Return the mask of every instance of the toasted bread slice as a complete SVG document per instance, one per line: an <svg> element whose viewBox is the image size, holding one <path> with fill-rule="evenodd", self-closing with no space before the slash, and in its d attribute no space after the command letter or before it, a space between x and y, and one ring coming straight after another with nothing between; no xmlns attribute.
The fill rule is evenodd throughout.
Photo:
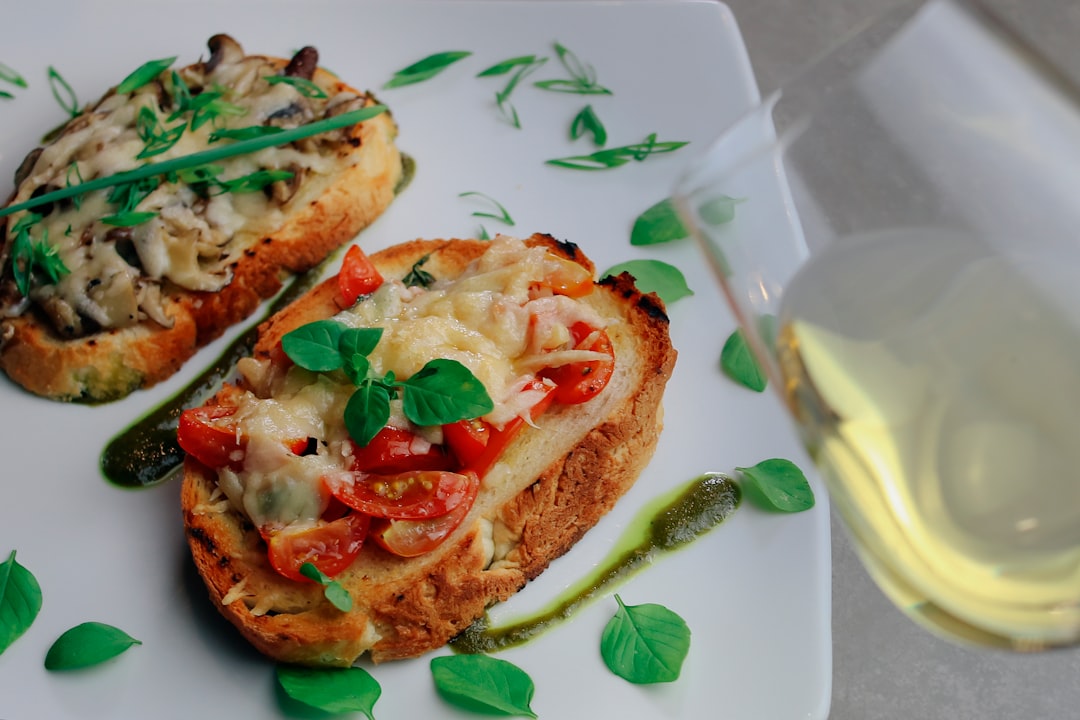
<svg viewBox="0 0 1080 720"><path fill-rule="evenodd" d="M116 399L169 377L199 348L254 311L261 301L279 291L285 277L311 268L369 224L389 205L403 174L393 118L387 111L359 124L218 163L216 180L208 182L165 178L124 198L101 191L33 210L43 216L20 241L15 230L28 213L16 213L0 221L0 368L28 391L57 400L98 402ZM41 192L216 146L210 132L256 126L292 127L376 104L373 98L317 67L317 51L305 47L292 60L247 54L232 38L219 34L209 40L210 58L176 71L167 70L134 91L118 95L115 88L71 121L52 142L30 153L17 174L13 205ZM69 272L49 282L39 268L28 269L16 246L28 242L50 244ZM218 185L267 171L287 171L293 176L253 187ZM142 160L135 157L155 144L154 136L184 127L175 145ZM17 286L16 263L28 278L29 288ZM130 226L132 212L154 216Z"/></svg>
<svg viewBox="0 0 1080 720"><path fill-rule="evenodd" d="M614 371L604 391L580 405L554 405L514 439L495 466L483 477L476 503L460 526L437 549L412 559L391 555L369 539L354 562L336 578L351 594L355 603L348 613L334 608L317 585L286 580L269 566L266 545L248 516L222 496L218 473L189 457L185 464L182 491L183 518L193 559L215 605L258 650L279 661L318 666L348 666L367 651L374 662L413 657L442 646L476 620L493 604L507 599L570 549L633 484L653 453L662 425L661 398L676 359L663 305L655 295L639 293L628 274L602 279L582 301L606 319L615 357ZM455 240L414 241L376 253L370 258L385 278L402 278L419 259L429 258L422 267L436 278L454 278L492 246L487 241ZM332 278L261 326L255 357L274 362L280 358L280 337L296 327L338 313L342 300ZM593 265L576 246L536 234L526 243L543 245L593 271Z"/></svg>

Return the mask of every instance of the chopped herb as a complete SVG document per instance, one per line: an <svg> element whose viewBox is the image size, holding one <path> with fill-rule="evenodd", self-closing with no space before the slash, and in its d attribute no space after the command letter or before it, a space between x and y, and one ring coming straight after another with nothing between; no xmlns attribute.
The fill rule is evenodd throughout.
<svg viewBox="0 0 1080 720"><path fill-rule="evenodd" d="M757 495L770 507L779 511L791 513L803 511L812 508L815 503L814 493L801 469L789 460L778 458L773 458L761 462L749 468L737 467L744 480L749 482L752 488L758 491ZM753 498L755 494L747 493Z"/></svg>
<svg viewBox="0 0 1080 720"><path fill-rule="evenodd" d="M0 63L0 80L16 85L16 86L24 89L28 87L28 83L22 75L9 66L1 62Z"/></svg>
<svg viewBox="0 0 1080 720"><path fill-rule="evenodd" d="M234 128L218 129L212 132L208 139L209 144L223 140L245 140L267 136L282 132L283 128L272 126L263 126L259 125L240 128Z"/></svg>
<svg viewBox="0 0 1080 720"><path fill-rule="evenodd" d="M299 571L303 576L319 584L324 586L324 596L334 607L343 612L347 612L353 608L353 598L345 588L338 582L329 577L310 562L305 562L300 566Z"/></svg>
<svg viewBox="0 0 1080 720"><path fill-rule="evenodd" d="M78 161L73 161L69 166L66 173L66 186L69 187L73 186L72 179L73 172L78 182L74 184L81 184L84 180L81 174ZM81 209L82 196L75 196L73 199L73 204L76 210Z"/></svg>
<svg viewBox="0 0 1080 720"><path fill-rule="evenodd" d="M592 135L593 141L596 146L603 146L607 140L607 132L602 122L596 114L594 109L590 103L578 113L572 121L569 133L573 141L588 133Z"/></svg>
<svg viewBox="0 0 1080 720"><path fill-rule="evenodd" d="M687 624L678 614L659 604L625 605L617 593L618 610L605 627L601 639L601 654L605 663L613 673L635 684L647 684L677 681L690 646L691 634Z"/></svg>
<svg viewBox="0 0 1080 720"><path fill-rule="evenodd" d="M80 113L78 101L75 93L71 86L51 64L48 68L48 77L53 96L64 111L69 114L71 118L77 117Z"/></svg>
<svg viewBox="0 0 1080 720"><path fill-rule="evenodd" d="M131 170L93 179L80 185L57 190L23 202L0 208L0 217L24 210L100 189L112 187L148 178L154 178L185 169L209 164L227 158L255 152L264 148L287 144L303 138L362 122L385 111L385 106L375 105L310 123L269 136L254 138L142 166Z"/></svg>
<svg viewBox="0 0 1080 720"><path fill-rule="evenodd" d="M276 670L277 681L290 698L325 712L334 714L359 712L374 720L373 707L381 695L381 688L377 681L364 669L357 667L330 669L305 668L279 665Z"/></svg>
<svg viewBox="0 0 1080 720"><path fill-rule="evenodd" d="M148 221L158 216L158 212L148 211L135 211L131 212L118 213L101 218L101 223L117 227L131 227L139 225Z"/></svg>
<svg viewBox="0 0 1080 720"><path fill-rule="evenodd" d="M425 255L413 264L409 272L403 277L402 281L406 286L427 288L434 282L435 278L429 273L421 268L430 259L430 255Z"/></svg>
<svg viewBox="0 0 1080 720"><path fill-rule="evenodd" d="M187 123L181 123L171 128L166 128L161 125L155 112L149 106L143 106L138 113L136 120L136 132L144 143L144 149L136 155L136 159L143 159L163 153L175 145L184 133Z"/></svg>
<svg viewBox="0 0 1080 720"><path fill-rule="evenodd" d="M48 650L44 663L46 669L51 671L79 669L96 665L119 655L134 645L142 643L116 627L98 622L87 622L74 627L63 633Z"/></svg>
<svg viewBox="0 0 1080 720"><path fill-rule="evenodd" d="M503 75L520 66L532 65L538 61L536 55L526 55L508 59L495 64L477 74L477 77L487 77Z"/></svg>
<svg viewBox="0 0 1080 720"><path fill-rule="evenodd" d="M478 77L501 75L513 71L513 73L504 87L496 93L496 104L503 117L516 128L521 128L520 119L515 107L509 103L510 96L523 78L527 76L546 63L547 58L543 57L538 58L534 55L512 58L497 64L480 73Z"/></svg>
<svg viewBox="0 0 1080 720"><path fill-rule="evenodd" d="M665 243L688 237L689 232L683 223L671 198L665 198L649 208L636 219L631 234L630 244L638 246Z"/></svg>
<svg viewBox="0 0 1080 720"><path fill-rule="evenodd" d="M575 156L554 159L546 161L550 165L572 169L583 170L601 170L617 167L632 161L644 161L649 155L673 152L689 143L682 141L656 141L656 133L652 133L640 143L601 150L589 155Z"/></svg>
<svg viewBox="0 0 1080 720"><path fill-rule="evenodd" d="M174 57L148 61L128 75L116 88L116 93L120 95L130 93L142 87L154 79L163 71L169 67L176 61L177 57Z"/></svg>
<svg viewBox="0 0 1080 720"><path fill-rule="evenodd" d="M736 329L726 340L721 353L720 362L723 372L729 377L740 384L757 392L763 392L767 385L767 378L750 349L741 329Z"/></svg>
<svg viewBox="0 0 1080 720"><path fill-rule="evenodd" d="M535 690L534 683L527 673L517 666L507 661L481 654L440 656L433 658L430 663L434 683L439 696L454 705L477 713L536 718L536 714L530 706Z"/></svg>
<svg viewBox="0 0 1080 720"><path fill-rule="evenodd" d="M473 54L469 51L445 51L428 56L394 73L393 78L383 85L384 90L417 83L427 80L437 75L454 63Z"/></svg>
<svg viewBox="0 0 1080 720"><path fill-rule="evenodd" d="M7 99L11 99L14 97L12 93L2 90L0 90L0 98Z"/></svg>
<svg viewBox="0 0 1080 720"><path fill-rule="evenodd" d="M684 276L678 269L671 265L658 260L646 259L639 259L618 264L608 269L601 277L613 276L625 271L634 277L637 288L644 293L655 292L665 304L669 305L682 298L694 294L687 284Z"/></svg>
<svg viewBox="0 0 1080 720"><path fill-rule="evenodd" d="M260 191L272 183L290 179L295 175L291 171L279 170L267 170L263 169L234 179L218 182L224 193L243 193Z"/></svg>
<svg viewBox="0 0 1080 720"><path fill-rule="evenodd" d="M47 230L43 230L43 238L34 241L29 231L41 220L41 216L34 213L29 213L12 227L11 231L14 236L11 253L13 274L17 289L24 297L28 295L32 283L36 280L53 284L70 271L59 256L57 248L49 244Z"/></svg>
<svg viewBox="0 0 1080 720"><path fill-rule="evenodd" d="M292 86L301 94L309 98L324 99L328 97L325 91L314 82L306 78L291 76L268 76L264 78L270 85L285 84Z"/></svg>
<svg viewBox="0 0 1080 720"><path fill-rule="evenodd" d="M561 64L570 75L570 79L556 79L540 81L533 83L536 87L547 90L566 93L583 94L600 94L609 95L613 94L610 90L598 84L595 71L592 66L579 60L575 54L556 41L554 48Z"/></svg>
<svg viewBox="0 0 1080 720"><path fill-rule="evenodd" d="M469 191L458 194L460 198L476 197L481 199L494 206L496 212L476 211L470 214L475 217L491 218L512 227L516 224L513 219L503 205L489 196L481 192L475 191Z"/></svg>
<svg viewBox="0 0 1080 720"><path fill-rule="evenodd" d="M31 626L42 606L42 592L36 579L30 571L16 561L16 553L14 549L0 566L0 655Z"/></svg>

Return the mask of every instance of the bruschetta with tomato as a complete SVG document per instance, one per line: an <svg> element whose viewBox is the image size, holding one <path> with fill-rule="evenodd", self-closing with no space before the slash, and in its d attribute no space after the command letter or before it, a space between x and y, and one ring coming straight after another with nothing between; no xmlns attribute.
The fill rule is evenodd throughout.
<svg viewBox="0 0 1080 720"><path fill-rule="evenodd" d="M284 277L308 270L355 236L388 206L402 177L402 160L395 143L397 127L388 111L338 128L332 119L356 119L380 108L370 94L356 90L318 66L318 50L306 46L289 59L247 53L231 36L221 34L210 37L206 59L184 67L170 67L175 58L147 62L70 120L50 141L30 152L16 172L14 190L0 222L0 369L29 391L56 400L94 402L114 400L167 378L202 346L245 317L280 289ZM242 142L317 125L336 128L246 153L15 210L46 195L122 175L152 163L175 163Z"/></svg>
<svg viewBox="0 0 1080 720"><path fill-rule="evenodd" d="M254 354L238 363L238 377L204 406L184 412L178 431L186 453L181 499L188 543L212 601L258 650L280 661L318 666L348 666L366 651L375 662L416 656L446 644L497 602L508 598L576 543L632 485L652 455L661 427L661 399L676 360L663 304L655 295L639 293L628 274L594 281L594 266L577 246L541 234L524 239L413 241L367 256L354 246L345 256L340 272L262 325ZM349 595L345 603L328 600L327 584Z"/></svg>

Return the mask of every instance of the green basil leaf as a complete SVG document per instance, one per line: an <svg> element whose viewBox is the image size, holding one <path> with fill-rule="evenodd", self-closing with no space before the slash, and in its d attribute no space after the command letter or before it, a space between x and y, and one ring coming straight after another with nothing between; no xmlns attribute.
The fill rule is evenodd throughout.
<svg viewBox="0 0 1080 720"><path fill-rule="evenodd" d="M772 508L784 512L799 512L812 508L815 503L813 491L801 469L789 460L778 458L763 461L749 468L737 467L744 479L752 483Z"/></svg>
<svg viewBox="0 0 1080 720"><path fill-rule="evenodd" d="M174 57L148 61L128 75L116 88L116 95L129 93L145 85L174 63L178 57Z"/></svg>
<svg viewBox="0 0 1080 720"><path fill-rule="evenodd" d="M343 330L338 341L338 347L342 355L346 358L353 355L368 356L378 344L383 334L383 329L378 327L371 328L350 328Z"/></svg>
<svg viewBox="0 0 1080 720"><path fill-rule="evenodd" d="M710 198L697 207L697 212L703 222L711 226L717 226L731 222L735 215L735 206L744 200L720 194Z"/></svg>
<svg viewBox="0 0 1080 720"><path fill-rule="evenodd" d="M343 359L339 349L340 337L347 328L340 323L332 320L319 320L302 326L282 336L282 348L286 355L296 364L305 369L318 372L332 371L342 367Z"/></svg>
<svg viewBox="0 0 1080 720"><path fill-rule="evenodd" d="M618 264L608 269L601 277L613 276L625 271L632 275L639 290L644 293L655 292L665 304L669 305L682 298L693 295L693 291L689 288L681 271L669 264L658 260L646 259L639 259Z"/></svg>
<svg viewBox="0 0 1080 720"><path fill-rule="evenodd" d="M390 395L386 388L380 384L368 382L359 387L352 395L346 405L344 413L345 425L353 441L362 447L366 446L371 440L386 424L390 416Z"/></svg>
<svg viewBox="0 0 1080 720"><path fill-rule="evenodd" d="M631 234L631 244L638 246L665 243L689 237L689 233L682 221L671 198L665 198L649 208L636 219Z"/></svg>
<svg viewBox="0 0 1080 720"><path fill-rule="evenodd" d="M421 268L430 259L430 254L425 255L413 264L409 272L402 278L402 282L407 286L412 287L422 287L426 288L433 284L435 280L434 276Z"/></svg>
<svg viewBox="0 0 1080 720"><path fill-rule="evenodd" d="M440 73L452 64L473 54L469 51L445 51L428 56L396 72L390 80L383 85L383 89L388 89L412 84L427 80Z"/></svg>
<svg viewBox="0 0 1080 720"><path fill-rule="evenodd" d="M513 716L538 717L530 706L535 690L534 684L529 675L515 665L507 661L481 654L443 656L432 658L430 665L435 686L439 695L452 704L475 712Z"/></svg>
<svg viewBox="0 0 1080 720"><path fill-rule="evenodd" d="M0 563L0 654L29 629L41 609L42 603L42 592L36 579L30 571L16 561L16 553L13 549L5 562Z"/></svg>
<svg viewBox="0 0 1080 720"><path fill-rule="evenodd" d="M767 377L751 351L741 329L736 329L727 339L721 352L720 362L723 372L732 379L750 389L759 392L763 392L767 385Z"/></svg>
<svg viewBox="0 0 1080 720"><path fill-rule="evenodd" d="M44 665L47 670L63 670L80 669L98 664L117 656L132 646L142 643L114 626L96 622L86 622L64 632L53 644L47 652Z"/></svg>
<svg viewBox="0 0 1080 720"><path fill-rule="evenodd" d="M440 425L479 417L492 411L494 405L483 384L473 375L469 369L458 361L440 358L429 361L421 370L403 383L403 410L406 417L417 425L426 426Z"/></svg>
<svg viewBox="0 0 1080 720"><path fill-rule="evenodd" d="M302 95L309 98L324 99L328 97L324 90L311 80L305 78L293 76L268 76L264 78L270 85L283 84L287 84L293 87Z"/></svg>
<svg viewBox="0 0 1080 720"><path fill-rule="evenodd" d="M575 140L587 133L592 134L594 145L603 146L607 140L607 134L606 129L590 104L581 110L572 121L570 129L570 138Z"/></svg>
<svg viewBox="0 0 1080 720"><path fill-rule="evenodd" d="M358 353L343 353L343 370L351 382L355 385L361 385L366 381L371 373L370 368L370 360L365 356Z"/></svg>
<svg viewBox="0 0 1080 720"><path fill-rule="evenodd" d="M324 597L339 610L347 613L353 607L353 598L341 584L325 574L311 562L304 562L299 569L300 574L317 583L324 586Z"/></svg>
<svg viewBox="0 0 1080 720"><path fill-rule="evenodd" d="M684 620L674 612L659 604L647 604L628 606L616 595L619 608L616 614L606 625L601 638L601 654L605 663L612 672L632 683L643 684L677 681L690 646L691 633Z"/></svg>
<svg viewBox="0 0 1080 720"><path fill-rule="evenodd" d="M488 77L502 75L507 73L519 66L528 66L536 63L537 59L535 55L529 55L525 56L520 56L508 59L495 64L478 73L476 77Z"/></svg>
<svg viewBox="0 0 1080 720"><path fill-rule="evenodd" d="M333 669L316 669L279 665L276 669L277 680L288 696L300 702L328 713L361 712L370 719L374 720L373 709L381 694L381 688L377 681L364 669L357 667Z"/></svg>

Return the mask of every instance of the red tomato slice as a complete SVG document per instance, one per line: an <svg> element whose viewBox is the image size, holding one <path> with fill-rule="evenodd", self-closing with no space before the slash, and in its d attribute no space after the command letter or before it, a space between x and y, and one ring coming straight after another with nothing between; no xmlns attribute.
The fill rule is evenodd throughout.
<svg viewBox="0 0 1080 720"><path fill-rule="evenodd" d="M478 482L476 475L468 471L464 474L435 470L423 470L391 475L378 475L363 473L353 473L353 482L336 482L331 485L330 490L335 497L349 507L373 517L414 520L438 517L447 514L469 498Z"/></svg>
<svg viewBox="0 0 1080 720"><path fill-rule="evenodd" d="M298 581L308 581L300 572L300 567L307 562L311 563L327 576L334 577L348 567L360 552L370 527L370 517L357 513L351 513L330 522L321 521L315 526L299 530L281 530L270 534L267 540L269 561L274 569L284 577Z"/></svg>
<svg viewBox="0 0 1080 720"><path fill-rule="evenodd" d="M580 298L592 292L594 285L592 272L574 261L550 253L547 259L554 267L540 283L541 287L549 288L553 293L574 298Z"/></svg>
<svg viewBox="0 0 1080 720"><path fill-rule="evenodd" d="M414 557L434 550L457 528L468 514L475 501L479 488L479 478L473 473L466 473L470 480L468 495L461 504L445 515L425 520L373 520L371 535L379 545L389 552L402 557Z"/></svg>
<svg viewBox="0 0 1080 720"><path fill-rule="evenodd" d="M360 296L372 293L382 285L383 278L374 265L359 247L354 245L347 250L338 277L338 284L339 290L344 299L346 306L352 306Z"/></svg>
<svg viewBox="0 0 1080 720"><path fill-rule="evenodd" d="M361 447L352 442L352 471L382 474L393 474L416 470L432 470L449 469L451 463L442 446L423 442L413 433L407 430L386 426L365 446Z"/></svg>
<svg viewBox="0 0 1080 720"><path fill-rule="evenodd" d="M576 344L576 349L593 351L606 354L608 358L601 360L574 363L542 370L540 375L554 381L557 386L554 397L555 402L569 405L583 403L598 395L606 386L612 375L614 368L614 353L610 337L602 328L594 337L594 330L584 323L576 323L570 330Z"/></svg>
<svg viewBox="0 0 1080 720"><path fill-rule="evenodd" d="M177 439L181 448L201 463L215 469L226 467L241 470L248 439L237 431L236 423L230 418L236 413L237 407L222 405L196 407L185 411L179 417ZM292 452L298 455L305 453L309 442L307 437L282 440Z"/></svg>

